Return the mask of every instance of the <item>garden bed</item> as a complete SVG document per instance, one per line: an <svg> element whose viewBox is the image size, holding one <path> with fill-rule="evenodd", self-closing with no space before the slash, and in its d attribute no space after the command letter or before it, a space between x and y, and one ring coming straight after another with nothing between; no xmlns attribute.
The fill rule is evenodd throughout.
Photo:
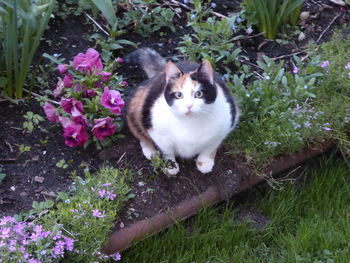
<svg viewBox="0 0 350 263"><path fill-rule="evenodd" d="M111 147L97 151L91 144L87 149L79 148L70 148L65 145L61 127L53 126L47 122L42 122L30 133L22 127L28 111L44 116L42 108L34 98L39 91L35 90L27 101L18 105L5 101L0 101L0 172L6 175L0 184L0 216L12 215L31 208L33 200L39 202L56 198L58 192L68 192L72 182L72 171L82 176L85 169L96 170L107 165L123 170L129 170L131 176L127 179L131 188L129 199L116 219L115 227L106 251L111 254L129 246L131 242L160 230L177 220L193 215L203 206L229 199L233 195L262 180L243 154L227 154L240 151L225 142L219 149L215 166L210 174L203 175L197 171L194 160L180 161L180 173L175 177L168 177L155 169L149 161L144 158L136 138L124 126L121 132L125 137L119 140ZM312 41L318 43L328 40L335 28L339 28L350 21L349 7L339 6L325 1L307 1L302 10L310 12L309 17L300 24L306 38L297 40L297 33L286 42L267 41L261 34L253 34L236 40L236 44L244 50L244 55L250 59L243 62L256 68L256 61L266 55L276 60L291 58L293 54L306 55L306 44ZM58 17L51 21L50 28L45 37L46 41L40 47L36 58L37 62L43 53L53 54L59 53L68 60L78 53L83 52L92 45L92 41L87 39L87 35L95 32L91 23L85 25L85 16L70 15L65 19ZM176 19L177 28L175 34L168 30L166 36L160 37L156 32L146 38L134 33L128 35L128 39L136 43L141 47L145 46L154 48L169 59L180 54L176 48L184 34L192 32L186 25L185 14L186 8L180 5L181 11ZM260 167L265 167L264 172L278 173L328 149L332 142L328 141L316 146L312 144L306 145L304 149L310 148L304 156L297 155L296 159L288 155L290 159L270 158ZM118 70L130 84L123 90L126 98L144 77L141 71L123 64ZM125 239L118 235L131 231L144 221L147 225L161 217L166 217L162 224L158 222L152 230L142 232L142 236L135 237L129 233ZM214 11L226 15L239 9L236 1L220 1ZM50 78L46 88L53 89L56 84L56 72ZM178 210L185 204L185 211Z"/></svg>

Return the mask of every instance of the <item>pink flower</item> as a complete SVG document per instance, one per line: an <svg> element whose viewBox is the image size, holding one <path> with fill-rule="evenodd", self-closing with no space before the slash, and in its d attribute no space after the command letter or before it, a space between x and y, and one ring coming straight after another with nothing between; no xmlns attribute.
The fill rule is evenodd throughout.
<svg viewBox="0 0 350 263"><path fill-rule="evenodd" d="M54 91L53 92L54 97L59 97L57 96L61 95L62 91L63 90L65 85L64 86L64 82L61 78L57 78L59 79L56 85L56 87Z"/></svg>
<svg viewBox="0 0 350 263"><path fill-rule="evenodd" d="M123 80L120 84L122 85L120 86L124 86L123 87L128 85L128 82L124 81Z"/></svg>
<svg viewBox="0 0 350 263"><path fill-rule="evenodd" d="M72 120L66 117L59 116L59 121L63 127L64 128L65 128L72 124L73 122Z"/></svg>
<svg viewBox="0 0 350 263"><path fill-rule="evenodd" d="M81 101L78 101L74 99L71 99L61 98L60 106L62 107L64 111L70 114L74 117L82 115L83 109L83 105Z"/></svg>
<svg viewBox="0 0 350 263"><path fill-rule="evenodd" d="M89 138L84 126L78 124L74 124L74 123L70 125L66 127L65 126L64 132L65 144L71 147L80 146L84 145L88 140Z"/></svg>
<svg viewBox="0 0 350 263"><path fill-rule="evenodd" d="M328 60L326 60L322 62L321 67L324 68L328 67L330 64Z"/></svg>
<svg viewBox="0 0 350 263"><path fill-rule="evenodd" d="M91 127L93 126L89 123L87 118L82 115L77 116L73 117L73 121L77 124L83 125L84 126Z"/></svg>
<svg viewBox="0 0 350 263"><path fill-rule="evenodd" d="M66 73L69 66L67 65L60 64L59 66L58 64L58 69L59 73L63 74Z"/></svg>
<svg viewBox="0 0 350 263"><path fill-rule="evenodd" d="M101 104L106 108L107 108L113 113L117 115L120 115L122 110L124 106L124 102L119 92L115 90L108 90L110 89L106 86L104 89L104 92L101 97Z"/></svg>
<svg viewBox="0 0 350 263"><path fill-rule="evenodd" d="M117 63L123 63L125 61L121 58L119 56L116 60Z"/></svg>
<svg viewBox="0 0 350 263"><path fill-rule="evenodd" d="M97 70L99 71L103 69L103 65L98 53L95 49L89 48L85 54L84 53L80 53L74 57L73 64L74 68L85 74L89 72L90 73Z"/></svg>
<svg viewBox="0 0 350 263"><path fill-rule="evenodd" d="M93 90L87 90L87 92L86 93L88 97L95 97L97 95L95 91Z"/></svg>
<svg viewBox="0 0 350 263"><path fill-rule="evenodd" d="M107 118L96 119L94 120L95 124L95 125L92 130L93 135L100 140L104 140L105 138L106 137L114 134L116 130L116 126L113 122L113 119L110 117L105 117Z"/></svg>
<svg viewBox="0 0 350 263"><path fill-rule="evenodd" d="M73 84L73 78L70 74L66 74L64 77L63 82L64 82L64 86L68 88L71 88Z"/></svg>
<svg viewBox="0 0 350 263"><path fill-rule="evenodd" d="M101 76L103 81L106 82L111 78L109 77L113 74L112 73L103 71L99 72L98 71L97 75Z"/></svg>
<svg viewBox="0 0 350 263"><path fill-rule="evenodd" d="M59 120L59 116L56 109L51 103L47 102L46 101L43 108L45 113L48 120L52 122L58 122Z"/></svg>

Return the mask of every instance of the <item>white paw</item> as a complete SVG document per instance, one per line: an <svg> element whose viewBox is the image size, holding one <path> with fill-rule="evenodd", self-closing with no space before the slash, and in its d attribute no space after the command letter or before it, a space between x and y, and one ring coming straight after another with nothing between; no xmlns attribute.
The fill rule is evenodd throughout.
<svg viewBox="0 0 350 263"><path fill-rule="evenodd" d="M213 168L214 164L214 160L212 159L208 159L205 161L197 160L196 163L197 168L200 172L204 174L207 173L211 172Z"/></svg>
<svg viewBox="0 0 350 263"><path fill-rule="evenodd" d="M149 160L151 160L152 156L156 154L156 150L152 147L151 147L146 143L142 141L140 141L140 146L141 144L142 151L145 157Z"/></svg>
<svg viewBox="0 0 350 263"><path fill-rule="evenodd" d="M169 167L163 169L163 172L167 174L172 176L176 175L179 171L179 167L178 163L177 163L173 161L172 161Z"/></svg>

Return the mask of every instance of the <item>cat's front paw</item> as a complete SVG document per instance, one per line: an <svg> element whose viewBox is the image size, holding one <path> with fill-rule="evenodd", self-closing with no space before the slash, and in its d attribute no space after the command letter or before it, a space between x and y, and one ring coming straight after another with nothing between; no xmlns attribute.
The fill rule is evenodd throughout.
<svg viewBox="0 0 350 263"><path fill-rule="evenodd" d="M152 158L156 153L156 151L154 147L146 143L147 142L140 141L141 148L144 155L148 160L151 160Z"/></svg>
<svg viewBox="0 0 350 263"><path fill-rule="evenodd" d="M179 171L179 166L177 162L171 161L170 165L163 170L164 172L165 173L171 176L172 176L176 175Z"/></svg>
<svg viewBox="0 0 350 263"><path fill-rule="evenodd" d="M205 161L197 160L196 163L197 169L202 173L204 174L207 173L211 172L213 168L214 164L214 160L213 159L209 159Z"/></svg>

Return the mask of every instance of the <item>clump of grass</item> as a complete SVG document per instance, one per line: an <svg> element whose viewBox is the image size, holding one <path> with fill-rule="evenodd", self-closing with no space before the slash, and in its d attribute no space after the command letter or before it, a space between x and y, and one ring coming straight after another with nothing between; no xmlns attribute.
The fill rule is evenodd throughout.
<svg viewBox="0 0 350 263"><path fill-rule="evenodd" d="M348 226L350 207L350 184L349 169L344 162L332 158L322 162L321 167L309 173L308 178L311 182L306 184L301 188L292 184L288 185L281 191L268 192L255 203L256 209L272 220L263 230L254 229L250 223L246 221L237 220L237 211L229 207L222 212L222 208L208 209L200 213L191 223L181 223L161 234L140 243L124 254L123 262L244 262L333 262L348 262L350 230Z"/></svg>

